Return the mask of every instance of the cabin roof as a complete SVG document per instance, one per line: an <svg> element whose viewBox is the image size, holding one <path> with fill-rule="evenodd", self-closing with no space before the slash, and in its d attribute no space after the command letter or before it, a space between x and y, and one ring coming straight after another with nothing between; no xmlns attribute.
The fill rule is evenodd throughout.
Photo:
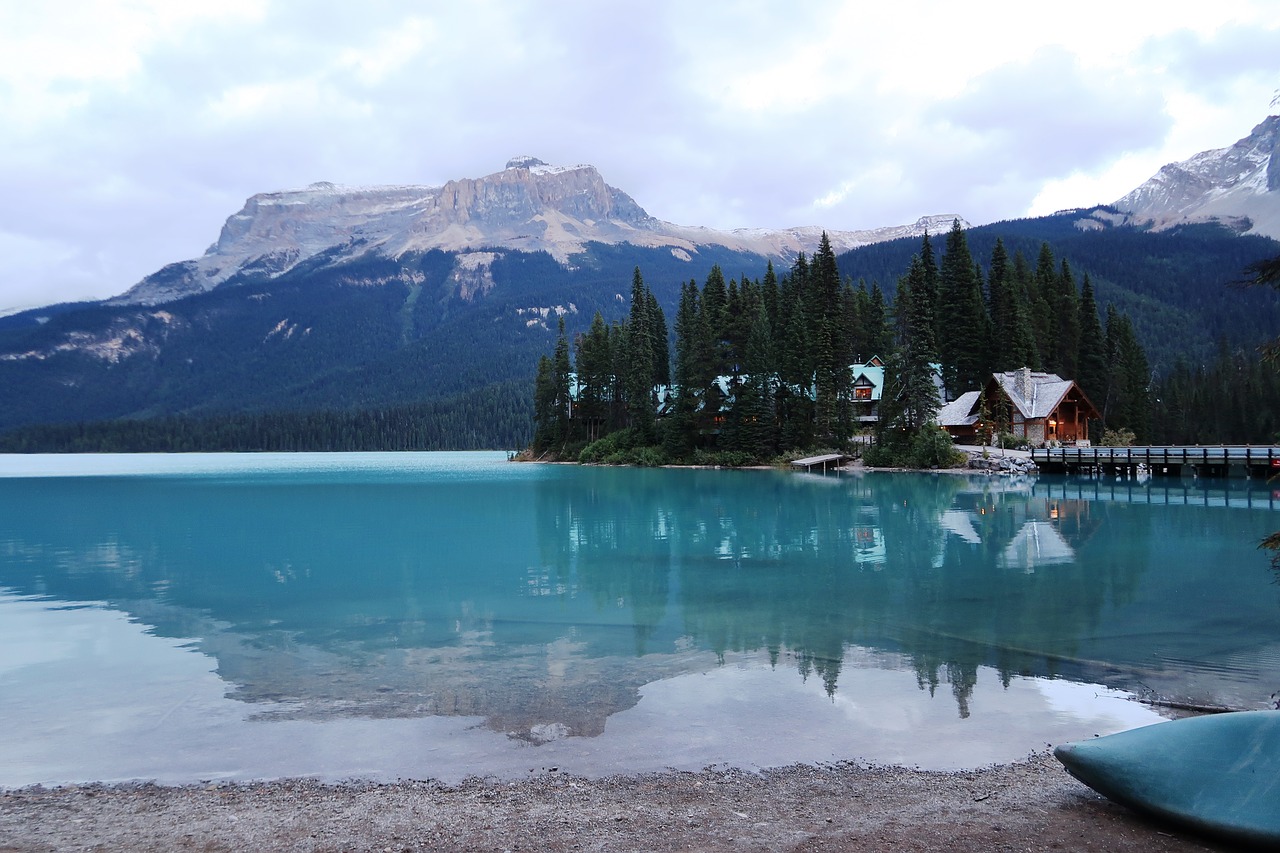
<svg viewBox="0 0 1280 853"><path fill-rule="evenodd" d="M1065 380L1056 374L1032 371L1025 368L1021 370L1009 371L993 374L993 378L1017 408L1025 419L1046 419L1061 402L1074 384L1072 380Z"/></svg>
<svg viewBox="0 0 1280 853"><path fill-rule="evenodd" d="M937 415L937 421L940 426L948 427L970 426L977 422L978 415L975 411L981 391L968 391L941 407Z"/></svg>

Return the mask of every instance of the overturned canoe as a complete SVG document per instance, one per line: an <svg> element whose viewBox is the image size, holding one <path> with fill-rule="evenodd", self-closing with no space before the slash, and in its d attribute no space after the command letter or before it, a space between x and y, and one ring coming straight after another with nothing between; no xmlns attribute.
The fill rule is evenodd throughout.
<svg viewBox="0 0 1280 853"><path fill-rule="evenodd" d="M1133 808L1175 821L1201 831L1251 844L1280 846L1280 711L1250 711L1174 720L1091 740L1059 745L1054 754L1072 775L1104 796Z"/></svg>

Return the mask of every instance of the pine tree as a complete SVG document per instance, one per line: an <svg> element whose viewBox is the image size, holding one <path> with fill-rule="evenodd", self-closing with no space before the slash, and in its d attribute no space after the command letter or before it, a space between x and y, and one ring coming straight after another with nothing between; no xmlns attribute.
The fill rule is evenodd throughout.
<svg viewBox="0 0 1280 853"><path fill-rule="evenodd" d="M937 360L934 338L934 321L924 265L918 254L912 260L907 276L899 285L899 304L905 292L907 304L899 307L905 314L899 350L886 373L886 387L882 397L881 431L903 427L912 435L933 418L939 405L933 365ZM885 410L891 414L887 419L884 415Z"/></svg>
<svg viewBox="0 0 1280 853"><path fill-rule="evenodd" d="M870 296L870 308L864 319L864 326L868 343L864 359L877 355L884 359L891 355L893 350L893 334L888 320L885 299L878 283L873 280Z"/></svg>
<svg viewBox="0 0 1280 853"><path fill-rule="evenodd" d="M1054 313L1054 297L1058 282L1057 264L1051 249L1047 243L1042 243L1035 271L1032 280L1030 295L1030 316L1042 367L1049 372L1057 372L1062 368L1058 361L1059 351L1057 337L1057 326Z"/></svg>
<svg viewBox="0 0 1280 853"><path fill-rule="evenodd" d="M1149 367L1145 352L1137 340L1128 314L1118 314L1110 304L1107 309L1106 342L1108 368L1107 389L1103 413L1104 426L1109 429L1126 428L1132 430L1139 442L1147 441L1150 410L1149 397Z"/></svg>
<svg viewBox="0 0 1280 853"><path fill-rule="evenodd" d="M628 362L626 367L625 380L627 399L627 412L631 425L638 433L638 440L643 444L651 444L656 436L653 392L654 384L654 362L652 319L650 315L647 293L640 270L636 267L633 276L630 313L627 326L626 349Z"/></svg>
<svg viewBox="0 0 1280 853"><path fill-rule="evenodd" d="M708 275L702 291L700 316L702 327L702 379L709 384L716 377L727 373L727 346L725 340L728 295L726 282L720 267L714 264Z"/></svg>
<svg viewBox="0 0 1280 853"><path fill-rule="evenodd" d="M968 248L965 232L956 219L946 240L946 250L941 264L939 305L943 321L936 324L939 331L937 340L938 352L942 364L944 384L952 399L967 391L981 386L987 366L987 321L980 277L975 275L974 262Z"/></svg>
<svg viewBox="0 0 1280 853"><path fill-rule="evenodd" d="M763 304L759 304L744 347L744 378L739 387L726 431L726 448L745 453L755 459L765 458L774 451L774 437L773 382L771 346L768 316Z"/></svg>
<svg viewBox="0 0 1280 853"><path fill-rule="evenodd" d="M541 452L558 444L558 437L555 433L557 422L555 411L555 404L557 393L555 384L553 363L550 357L542 355L539 359L536 373L534 395L534 428L533 447L536 452Z"/></svg>
<svg viewBox="0 0 1280 853"><path fill-rule="evenodd" d="M1040 348L1040 340L1037 325L1037 303L1034 273L1026 257L1019 250L1014 253L1013 262L1012 284L1014 299L1021 307L1026 324L1032 357L1027 361L1015 366L1025 366L1035 370L1043 369L1044 363Z"/></svg>
<svg viewBox="0 0 1280 853"><path fill-rule="evenodd" d="M1090 400L1102 401L1106 385L1107 363L1106 345L1090 276L1086 273L1083 279L1079 309L1079 320L1080 336L1075 381Z"/></svg>
<svg viewBox="0 0 1280 853"><path fill-rule="evenodd" d="M1056 352L1057 372L1065 378L1075 378L1078 371L1077 362L1080 345L1080 307L1074 277L1067 260L1062 259L1053 306L1056 324L1055 344Z"/></svg>
<svg viewBox="0 0 1280 853"><path fill-rule="evenodd" d="M583 435L589 442L601 438L603 425L607 417L608 394L612 384L611 370L612 360L609 350L608 331L601 314L598 310L594 316L589 331L577 339L576 368L579 390L576 421L581 423Z"/></svg>
<svg viewBox="0 0 1280 853"><path fill-rule="evenodd" d="M991 323L992 355L990 371L1014 370L1024 366L1037 367L1039 363L1034 337L1028 317L1026 292L1010 268L1007 254L1002 240L998 238L992 252L989 274L988 300Z"/></svg>
<svg viewBox="0 0 1280 853"><path fill-rule="evenodd" d="M777 277L772 262L769 260L761 287L761 296L770 325L771 348L775 348L780 335L780 296Z"/></svg>
<svg viewBox="0 0 1280 853"><path fill-rule="evenodd" d="M808 312L809 296L808 292L809 266L803 251L782 281L779 305L781 320L781 333L774 347L780 379L777 397L780 437L778 441L787 448L803 448L811 445L813 433L813 404L811 393L813 374L812 324Z"/></svg>
<svg viewBox="0 0 1280 853"><path fill-rule="evenodd" d="M653 354L653 384L665 386L671 383L671 374L669 333L664 312L653 293L645 286L645 294L651 347Z"/></svg>
<svg viewBox="0 0 1280 853"><path fill-rule="evenodd" d="M938 327L940 314L939 307L940 295L939 272L935 258L929 233L927 229L922 239L919 255L921 266L921 274L918 282L913 286L918 294L912 298L922 298L927 302L930 313L934 319L933 338L935 346L938 338Z"/></svg>
<svg viewBox="0 0 1280 853"><path fill-rule="evenodd" d="M572 366L570 358L570 348L565 329L564 316L560 315L558 321L558 337L553 356L553 378L555 385L555 440L562 442L569 438L569 425L572 408L571 393L571 382Z"/></svg>
<svg viewBox="0 0 1280 853"><path fill-rule="evenodd" d="M816 430L820 437L833 439L838 444L849 436L842 434L840 408L848 405L847 387L849 383L848 360L843 347L840 323L843 314L840 282L835 257L827 235L824 231L810 271L810 319L814 329L814 343L813 362L814 374Z"/></svg>
<svg viewBox="0 0 1280 853"><path fill-rule="evenodd" d="M681 288L681 297L676 316L676 351L674 381L675 402L664 437L664 450L670 458L683 458L694 446L697 433L695 413L702 398L702 389L698 381L697 361L700 342L699 293L696 281L690 281Z"/></svg>

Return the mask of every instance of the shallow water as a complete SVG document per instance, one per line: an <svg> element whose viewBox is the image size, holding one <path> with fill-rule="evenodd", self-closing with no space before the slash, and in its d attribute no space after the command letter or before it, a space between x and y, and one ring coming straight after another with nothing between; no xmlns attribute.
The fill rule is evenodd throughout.
<svg viewBox="0 0 1280 853"><path fill-rule="evenodd" d="M554 767L588 775L725 764L748 767L842 760L954 769L1017 759L1051 744L1157 721L1154 712L1124 697L1136 694L1260 708L1280 685L1280 584L1255 543L1280 523L1280 496L1242 482L1038 480L878 474L830 479L769 471L640 470L509 464L502 454L0 456L0 786L91 780L155 779L168 782L306 775L334 778L512 776Z"/></svg>

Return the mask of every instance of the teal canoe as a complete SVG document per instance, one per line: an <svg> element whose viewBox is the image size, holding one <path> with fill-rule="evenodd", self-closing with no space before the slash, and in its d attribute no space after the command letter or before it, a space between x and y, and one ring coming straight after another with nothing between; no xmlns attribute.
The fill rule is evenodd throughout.
<svg viewBox="0 0 1280 853"><path fill-rule="evenodd" d="M1072 775L1101 794L1126 806L1183 824L1199 831L1245 843L1280 849L1280 711L1248 711L1174 720L1090 740L1059 745L1053 753Z"/></svg>

